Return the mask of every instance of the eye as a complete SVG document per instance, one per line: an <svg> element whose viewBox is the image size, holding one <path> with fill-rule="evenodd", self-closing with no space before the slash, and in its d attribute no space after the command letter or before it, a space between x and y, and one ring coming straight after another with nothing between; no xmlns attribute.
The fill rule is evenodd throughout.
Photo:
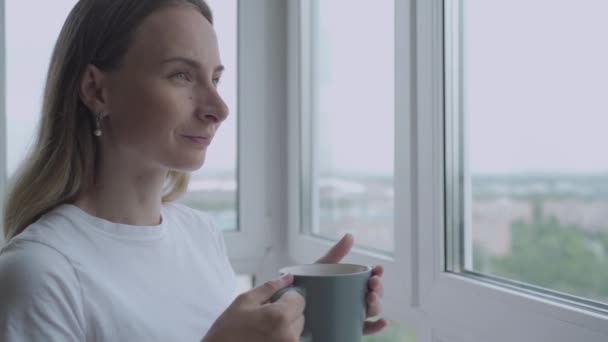
<svg viewBox="0 0 608 342"><path fill-rule="evenodd" d="M174 74L171 77L177 80L184 81L190 81L190 78L188 74L184 72L178 72Z"/></svg>
<svg viewBox="0 0 608 342"><path fill-rule="evenodd" d="M220 82L220 78L218 76L216 79L215 77L212 81L215 87L217 87L218 86Z"/></svg>

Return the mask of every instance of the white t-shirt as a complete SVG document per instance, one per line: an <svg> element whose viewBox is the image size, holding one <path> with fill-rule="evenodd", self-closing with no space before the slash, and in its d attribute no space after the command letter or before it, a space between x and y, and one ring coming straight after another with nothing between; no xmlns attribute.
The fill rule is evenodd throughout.
<svg viewBox="0 0 608 342"><path fill-rule="evenodd" d="M51 211L10 241L0 252L0 341L56 341L60 342L83 341L200 341L213 323L233 300L236 294L236 279L227 255L222 235L204 214L180 204L164 204L161 209L162 223L156 226L133 226L113 223L90 215L74 205L64 204Z"/></svg>

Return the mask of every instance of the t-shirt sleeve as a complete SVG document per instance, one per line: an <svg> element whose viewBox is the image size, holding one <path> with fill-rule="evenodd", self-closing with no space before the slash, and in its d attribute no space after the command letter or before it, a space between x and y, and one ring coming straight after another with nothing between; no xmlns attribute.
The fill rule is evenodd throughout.
<svg viewBox="0 0 608 342"><path fill-rule="evenodd" d="M83 325L82 297L80 285L73 266L65 256L51 247L41 243L27 240L17 240L9 243L0 253L0 341L57 341L66 342L86 340Z"/></svg>

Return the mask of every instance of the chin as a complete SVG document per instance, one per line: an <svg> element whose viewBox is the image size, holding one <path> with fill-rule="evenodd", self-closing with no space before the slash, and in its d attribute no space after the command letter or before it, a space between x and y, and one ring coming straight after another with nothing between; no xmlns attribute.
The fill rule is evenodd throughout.
<svg viewBox="0 0 608 342"><path fill-rule="evenodd" d="M203 166L205 159L204 153L202 157L198 156L198 158L185 158L178 160L174 160L170 168L177 171L187 172L191 172L199 170Z"/></svg>

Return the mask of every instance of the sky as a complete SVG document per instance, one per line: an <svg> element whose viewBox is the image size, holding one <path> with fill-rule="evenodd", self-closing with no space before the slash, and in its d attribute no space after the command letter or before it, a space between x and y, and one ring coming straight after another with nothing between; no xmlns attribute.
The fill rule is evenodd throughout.
<svg viewBox="0 0 608 342"><path fill-rule="evenodd" d="M479 173L531 172L608 172L608 83L608 46L606 42L608 2L604 0L511 0L505 1L465 0L465 54L467 118L471 169Z"/></svg>
<svg viewBox="0 0 608 342"><path fill-rule="evenodd" d="M467 153L473 173L546 172L608 172L608 153L603 153L608 143L608 103L606 94L608 75L608 44L604 43L608 25L604 17L608 10L606 0L580 0L575 2L562 0L465 0L464 53ZM332 172L349 171L391 175L393 166L394 112L394 42L392 1L376 1L371 9L367 0L323 0L320 7L315 89L318 101L315 107L321 129L319 135L323 148L320 158L322 169ZM7 31L7 55L8 169L12 172L30 143L39 116L41 94L51 51L62 23L75 0L40 1L35 12L26 1L6 0ZM222 58L227 70L220 89L231 109L231 117L222 127L210 150L202 173L234 169L236 154L236 16L236 0L209 0L215 14Z"/></svg>

